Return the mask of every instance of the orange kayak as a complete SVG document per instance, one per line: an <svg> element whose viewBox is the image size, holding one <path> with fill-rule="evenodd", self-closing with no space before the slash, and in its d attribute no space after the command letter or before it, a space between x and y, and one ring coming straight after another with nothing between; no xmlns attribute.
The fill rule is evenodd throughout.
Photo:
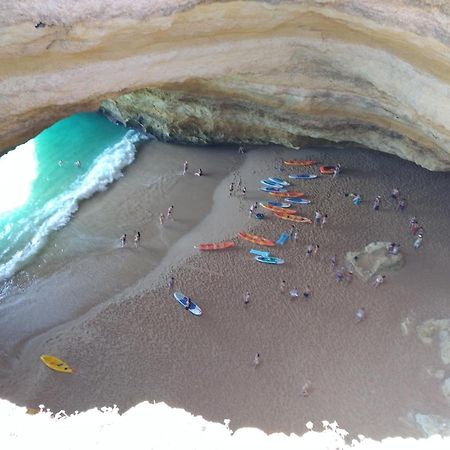
<svg viewBox="0 0 450 450"><path fill-rule="evenodd" d="M235 243L232 241L224 241L226 242L214 243L203 243L196 246L194 247L202 251L215 250L221 250L230 248L235 246Z"/></svg>
<svg viewBox="0 0 450 450"><path fill-rule="evenodd" d="M313 222L308 218L299 216L288 214L282 214L275 212L274 215L281 219L287 220L299 223L306 223L310 224Z"/></svg>
<svg viewBox="0 0 450 450"><path fill-rule="evenodd" d="M312 160L287 160L283 161L285 165L292 166L310 166L316 164L316 161Z"/></svg>
<svg viewBox="0 0 450 450"><path fill-rule="evenodd" d="M293 198L302 197L306 194L299 192L289 192L282 194L284 193L276 192L269 192L269 196L270 195L277 197L286 197Z"/></svg>
<svg viewBox="0 0 450 450"><path fill-rule="evenodd" d="M292 210L289 208L282 208L271 205L260 203L260 205L264 208L269 210L273 212L278 212L278 213L286 215L287 214L293 214L291 215L297 214L297 211L293 210Z"/></svg>
<svg viewBox="0 0 450 450"><path fill-rule="evenodd" d="M239 232L239 237L256 244L264 246L276 246L275 242L272 241L259 236L250 234L245 232Z"/></svg>
<svg viewBox="0 0 450 450"><path fill-rule="evenodd" d="M320 173L325 174L334 174L336 171L336 166L321 166L319 170L320 170Z"/></svg>

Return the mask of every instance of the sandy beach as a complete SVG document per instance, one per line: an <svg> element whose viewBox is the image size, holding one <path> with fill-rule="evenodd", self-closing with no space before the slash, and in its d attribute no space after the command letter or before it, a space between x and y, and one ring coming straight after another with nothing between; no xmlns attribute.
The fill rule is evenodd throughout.
<svg viewBox="0 0 450 450"><path fill-rule="evenodd" d="M433 373L444 368L436 346L426 346L416 338L415 325L432 318L449 318L448 306L450 249L448 239L450 174L430 173L409 162L351 146L312 146L300 151L277 147L251 148L243 157L230 148L202 149L165 145L153 180L147 175L155 153L140 150L138 160L112 188L84 203L72 222L55 235L49 248L28 271L32 280L4 297L0 308L0 397L31 407L43 404L54 410L72 411L117 404L122 411L144 400L163 401L215 421L231 418L230 428L256 426L267 432L304 433L306 421L336 420L346 430L379 439L388 436L421 436L410 416L415 413L448 415L448 404ZM259 222L248 214L251 203L269 198L259 190L261 178L299 172L294 169L275 170L282 158L314 159L325 165L340 162L342 175L293 183L313 204L296 208L311 219L317 207L329 217L324 228L299 224L299 239L269 250L287 263L276 267L255 262L247 250L258 247L236 237L239 231L250 231L274 240L291 225L268 214ZM335 254L341 267L346 251L355 251L376 240L399 242L407 264L401 271L386 274L386 282L377 288L356 278L348 285L337 284L329 259ZM165 285L169 275L175 276L175 288L191 296L205 312L199 319L182 310ZM57 355L77 368L73 377L50 372L38 359L42 352ZM118 238L124 230L143 229L142 249L118 248ZM227 251L197 253L194 244L233 239L237 247ZM426 229L422 248L414 250L407 220L414 215ZM313 287L311 300L292 300L278 288L282 279L287 281L287 289ZM388 195L397 186L407 201L407 211L398 213ZM174 203L174 222L159 228L157 216ZM228 185L241 177L248 193L229 196ZM363 305L367 311L367 320L355 325L354 311ZM183 159L190 160L190 175L168 176L180 170ZM359 192L364 202L357 208L344 193ZM318 254L307 258L306 245L319 244ZM408 335L403 335L401 324L408 317L413 325ZM381 211L373 211L372 202L376 195L382 195ZM302 397L302 385L311 379L311 396ZM201 164L208 176L196 177L191 174ZM251 362L258 351L262 362L257 368ZM250 305L244 306L243 295L250 291ZM68 247L65 256L56 257L57 250Z"/></svg>

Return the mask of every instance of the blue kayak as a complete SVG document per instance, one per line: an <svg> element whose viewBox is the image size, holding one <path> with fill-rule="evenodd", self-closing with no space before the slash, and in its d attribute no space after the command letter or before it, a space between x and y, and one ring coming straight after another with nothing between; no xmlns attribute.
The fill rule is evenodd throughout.
<svg viewBox="0 0 450 450"><path fill-rule="evenodd" d="M268 205L277 207L282 208L289 208L290 206L290 204L286 202L280 202L272 201L268 201L267 203Z"/></svg>
<svg viewBox="0 0 450 450"><path fill-rule="evenodd" d="M278 187L272 186L274 187L264 187L258 189L265 192L274 192L287 193L287 190L278 185Z"/></svg>
<svg viewBox="0 0 450 450"><path fill-rule="evenodd" d="M269 179L263 179L265 180L260 180L260 183L266 186L271 187L276 187L283 188L284 186Z"/></svg>
<svg viewBox="0 0 450 450"><path fill-rule="evenodd" d="M309 200L301 198L284 198L285 201L291 203L303 205L307 205L311 203L311 200Z"/></svg>
<svg viewBox="0 0 450 450"><path fill-rule="evenodd" d="M256 256L255 259L257 261L263 263L279 265L284 263L284 260L279 258L274 257L270 257Z"/></svg>
<svg viewBox="0 0 450 450"><path fill-rule="evenodd" d="M292 179L302 179L306 180L310 179L314 179L318 178L318 175L305 173L303 174L293 174L289 175L289 178Z"/></svg>
<svg viewBox="0 0 450 450"><path fill-rule="evenodd" d="M190 306L188 310L192 315L198 316L202 315L202 311L199 306L194 303L191 300ZM188 299L185 295L180 292L175 292L174 295L175 298L185 309L187 305L187 299Z"/></svg>
<svg viewBox="0 0 450 450"><path fill-rule="evenodd" d="M284 245L289 238L289 236L290 236L288 232L282 232L280 236L276 242L277 245Z"/></svg>
<svg viewBox="0 0 450 450"><path fill-rule="evenodd" d="M270 177L268 180L276 183L283 186L289 186L290 184L290 183L280 178L274 177Z"/></svg>

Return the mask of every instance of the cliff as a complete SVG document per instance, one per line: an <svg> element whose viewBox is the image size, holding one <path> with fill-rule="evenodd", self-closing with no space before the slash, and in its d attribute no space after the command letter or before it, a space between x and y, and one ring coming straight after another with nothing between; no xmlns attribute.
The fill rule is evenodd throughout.
<svg viewBox="0 0 450 450"><path fill-rule="evenodd" d="M0 149L20 143L58 119L78 111L97 109L103 100L103 107L118 120L132 124L140 123L159 138L168 141L201 143L238 142L278 143L290 146L303 145L309 137L338 141L354 141L380 151L395 154L432 170L450 170L450 6L446 0L317 0L265 1L135 0L131 3L126 0L80 0L66 7L56 0L4 0L0 6Z"/></svg>

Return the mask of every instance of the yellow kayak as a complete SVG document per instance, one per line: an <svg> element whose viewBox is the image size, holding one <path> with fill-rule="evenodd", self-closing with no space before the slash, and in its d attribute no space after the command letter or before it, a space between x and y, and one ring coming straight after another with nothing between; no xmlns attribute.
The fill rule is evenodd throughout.
<svg viewBox="0 0 450 450"><path fill-rule="evenodd" d="M53 370L60 372L69 373L73 373L73 369L65 362L58 358L54 356L43 354L40 358L43 363L48 367Z"/></svg>

